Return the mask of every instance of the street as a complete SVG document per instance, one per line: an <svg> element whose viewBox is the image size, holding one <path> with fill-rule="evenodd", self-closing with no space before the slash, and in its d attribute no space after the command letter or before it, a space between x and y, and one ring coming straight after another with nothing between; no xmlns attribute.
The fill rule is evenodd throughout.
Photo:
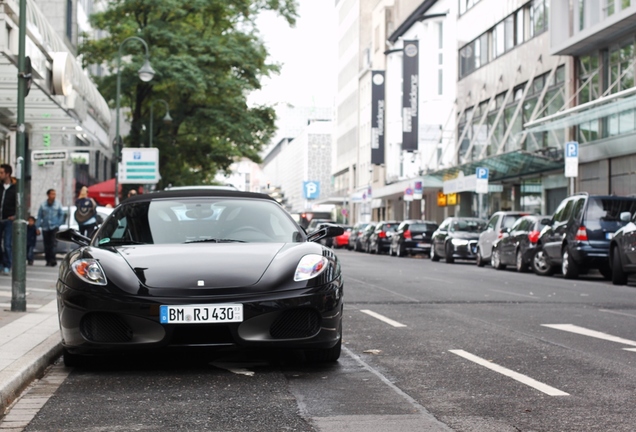
<svg viewBox="0 0 636 432"><path fill-rule="evenodd" d="M424 257L398 258L337 249L345 277L344 352L335 365L309 365L279 353L233 354L226 357L142 358L84 369L65 369L59 360L48 373L68 376L49 388L54 394L25 429L29 431L152 430L346 431L417 430L496 431L632 431L636 422L634 409L636 381L636 286L615 287L596 273L573 281L476 266L473 262L435 263Z"/></svg>

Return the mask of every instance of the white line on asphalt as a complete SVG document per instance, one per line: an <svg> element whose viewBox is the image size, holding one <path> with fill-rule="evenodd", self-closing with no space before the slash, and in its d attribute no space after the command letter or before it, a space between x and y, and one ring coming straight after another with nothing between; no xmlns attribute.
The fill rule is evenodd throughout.
<svg viewBox="0 0 636 432"><path fill-rule="evenodd" d="M371 316L392 326L397 327L406 327L406 325L400 323L370 310L362 310L360 311Z"/></svg>
<svg viewBox="0 0 636 432"><path fill-rule="evenodd" d="M632 352L636 352L636 348L624 348L622 349L628 351Z"/></svg>
<svg viewBox="0 0 636 432"><path fill-rule="evenodd" d="M570 324L542 324L542 326L587 336L623 344L628 345L636 346L636 341L630 340L589 329Z"/></svg>
<svg viewBox="0 0 636 432"><path fill-rule="evenodd" d="M493 289L489 289L489 291L491 291L500 293L507 294L515 296L520 296L529 298L533 298L535 299L539 297L535 296L516 293L514 293L506 291Z"/></svg>
<svg viewBox="0 0 636 432"><path fill-rule="evenodd" d="M533 379L527 376L511 370L492 362L486 360L463 350L450 350L448 351L464 358L487 368L494 371L502 374L533 388L551 396L569 396L569 394Z"/></svg>
<svg viewBox="0 0 636 432"><path fill-rule="evenodd" d="M634 314L627 313L615 311L609 310L601 309L598 311L609 313L626 316L632 317L636 318L636 315Z"/></svg>
<svg viewBox="0 0 636 432"><path fill-rule="evenodd" d="M431 426L435 426L440 429L430 429L432 430L451 430L450 428L436 419L429 413L427 409L398 387L380 372L376 370L343 345L342 350L365 369L376 376L396 393L402 397L421 414L429 418L431 422Z"/></svg>
<svg viewBox="0 0 636 432"><path fill-rule="evenodd" d="M349 277L347 277L347 280L349 280L363 284L367 286L385 291L397 296L399 296L411 301L415 302L419 302L419 300L414 298L410 297L404 295L390 290L376 285L371 284L367 282L357 279Z"/></svg>

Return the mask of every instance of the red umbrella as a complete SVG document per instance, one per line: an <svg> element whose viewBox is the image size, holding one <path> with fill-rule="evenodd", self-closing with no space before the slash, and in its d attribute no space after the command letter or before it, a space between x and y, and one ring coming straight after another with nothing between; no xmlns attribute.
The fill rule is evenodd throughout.
<svg viewBox="0 0 636 432"><path fill-rule="evenodd" d="M88 197L92 198L96 201L98 205L104 206L108 205L115 206L115 178L113 178L100 183L98 183L88 187ZM118 188L121 195L121 183Z"/></svg>

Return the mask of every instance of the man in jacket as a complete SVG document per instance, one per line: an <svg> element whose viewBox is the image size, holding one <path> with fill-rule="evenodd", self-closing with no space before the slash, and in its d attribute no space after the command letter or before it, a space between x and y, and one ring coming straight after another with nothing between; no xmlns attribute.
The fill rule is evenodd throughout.
<svg viewBox="0 0 636 432"><path fill-rule="evenodd" d="M2 248L2 266L0 269L2 275L9 275L12 263L12 227L16 212L16 188L12 178L12 167L7 164L0 164L0 184L2 184L2 188L0 188L0 239L3 243Z"/></svg>
<svg viewBox="0 0 636 432"><path fill-rule="evenodd" d="M42 232L45 254L46 266L57 266L56 255L56 248L57 240L55 236L58 231L60 226L64 221L64 213L61 204L56 199L56 191L50 188L47 192L47 200L42 203L38 212L36 227Z"/></svg>

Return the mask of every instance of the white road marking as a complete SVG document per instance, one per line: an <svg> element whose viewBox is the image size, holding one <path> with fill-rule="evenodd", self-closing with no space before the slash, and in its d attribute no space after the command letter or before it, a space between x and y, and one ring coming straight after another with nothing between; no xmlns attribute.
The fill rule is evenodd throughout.
<svg viewBox="0 0 636 432"><path fill-rule="evenodd" d="M370 310L362 310L360 311L371 316L392 326L397 327L406 327L406 325L400 323Z"/></svg>
<svg viewBox="0 0 636 432"><path fill-rule="evenodd" d="M516 293L509 292L501 290L491 289L488 290L491 291L500 293L507 294L515 296L520 296L529 298L533 298L535 299L539 297L535 296Z"/></svg>
<svg viewBox="0 0 636 432"><path fill-rule="evenodd" d="M609 313L626 316L632 317L636 318L636 314L632 314L623 312L614 311L610 310L601 309L598 311Z"/></svg>
<svg viewBox="0 0 636 432"><path fill-rule="evenodd" d="M533 388L551 396L569 396L569 394L519 373L506 368L462 350L450 350L448 351L489 369L502 374Z"/></svg>
<svg viewBox="0 0 636 432"><path fill-rule="evenodd" d="M390 290L376 285L371 284L367 282L357 279L349 277L347 277L347 280L349 280L363 284L366 286L381 290L406 299L415 302L419 302L419 300Z"/></svg>
<svg viewBox="0 0 636 432"><path fill-rule="evenodd" d="M623 350L634 352L636 352L636 348L623 348Z"/></svg>
<svg viewBox="0 0 636 432"><path fill-rule="evenodd" d="M636 346L636 341L634 341L627 339L588 329L574 325L570 324L542 324L542 326L587 336L605 340L620 343L626 345Z"/></svg>

